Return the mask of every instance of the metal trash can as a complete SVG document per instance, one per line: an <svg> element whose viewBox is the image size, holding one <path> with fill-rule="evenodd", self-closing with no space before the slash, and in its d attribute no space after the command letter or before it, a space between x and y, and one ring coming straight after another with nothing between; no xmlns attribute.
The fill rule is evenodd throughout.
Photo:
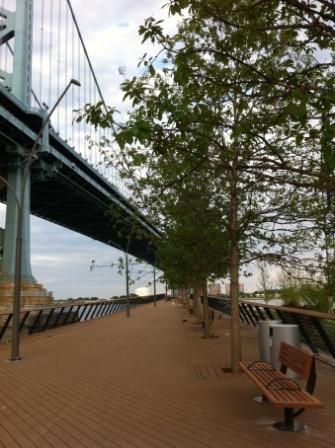
<svg viewBox="0 0 335 448"><path fill-rule="evenodd" d="M271 362L271 327L277 324L281 324L281 320L260 320L258 323L258 337L259 351L260 355L259 359L263 361Z"/></svg>
<svg viewBox="0 0 335 448"><path fill-rule="evenodd" d="M300 347L300 334L298 325L294 324L277 324L272 326L272 337L271 358L271 362L276 369L280 369L281 365L278 359L279 355L281 342L285 342L291 345L296 347ZM296 378L298 375L289 369L288 368L287 375L291 378Z"/></svg>

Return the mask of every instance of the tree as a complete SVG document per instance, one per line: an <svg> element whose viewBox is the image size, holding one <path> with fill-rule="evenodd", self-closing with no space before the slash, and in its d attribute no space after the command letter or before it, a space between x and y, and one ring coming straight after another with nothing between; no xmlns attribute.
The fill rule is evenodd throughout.
<svg viewBox="0 0 335 448"><path fill-rule="evenodd" d="M232 321L231 334L232 341L231 360L233 370L237 372L240 353L238 286L241 269L252 261L258 260L285 265L302 263L302 255L312 248L311 234L318 235L317 219L310 220L315 208L315 192L334 189L332 148L334 131L332 127L333 75L329 64L316 61L314 43L323 42L321 34L313 34L311 22L304 19L297 8L290 2L273 1L256 3L246 0L235 2L226 0L195 1L170 1L170 10L174 15L187 6L189 12L174 36L164 34L161 24L150 17L139 31L145 39L160 43L161 51L154 57L143 56L142 63L146 70L144 75L125 81L122 87L126 97L132 101L133 109L126 124L118 124L116 138L122 150L120 158L116 161L126 174L139 179L133 189L135 196L157 222L162 221L162 203L188 178L205 179L210 189L211 202L220 213L222 225L229 241L229 269L231 284ZM100 115L99 106L88 109L89 120ZM105 121L114 120L111 113ZM303 260L313 265L314 259ZM159 68L154 67L159 58ZM324 160L329 170L324 170Z"/></svg>
<svg viewBox="0 0 335 448"><path fill-rule="evenodd" d="M157 39L166 52L168 62L162 73L155 70L152 59L144 60L149 74L124 82L123 87L126 96L132 100L134 109L125 127L120 130L117 137L119 144L127 151L128 165L133 166L135 161L145 160L147 172L146 187L157 191L157 176L160 184L159 191L169 191L173 185L196 173L215 178L216 182L211 191L211 198L220 212L229 240L229 260L230 268L232 319L231 336L232 342L231 359L233 371L237 371L240 357L240 340L238 294L239 273L242 265L259 258L286 261L293 249L280 252L284 246L297 240L297 233L289 234L284 228L295 221L293 217L292 197L299 203L299 192L294 192L293 185L289 183L284 194L282 185L288 181L296 182L296 178L288 175L287 162L292 156L292 137L283 135L288 124L284 116L279 131L277 114L287 105L280 95L275 106L268 86L264 87L264 77L259 78L257 66L263 64L263 42L244 46L231 45L235 34L225 26L196 15L182 22L176 37L164 36L158 24L149 19L141 31L145 39ZM271 66L280 65L285 51L274 43ZM161 168L177 154L178 168L170 171ZM222 34L230 47L230 57L222 50ZM243 61L253 60L256 50L260 56L251 67ZM278 152L279 141L281 148Z"/></svg>
<svg viewBox="0 0 335 448"><path fill-rule="evenodd" d="M194 300L197 300L196 289L203 289L203 307L204 337L211 337L211 332L208 313L207 280L221 277L226 274L228 265L227 261L228 243L226 235L222 228L220 212L212 202L212 198L205 182L192 182L191 178L175 188L175 195L170 195L165 198L165 203L160 202L164 216L164 222L160 225L164 228L162 241L158 249L158 264L164 272L165 280L169 283L184 288L194 288Z"/></svg>

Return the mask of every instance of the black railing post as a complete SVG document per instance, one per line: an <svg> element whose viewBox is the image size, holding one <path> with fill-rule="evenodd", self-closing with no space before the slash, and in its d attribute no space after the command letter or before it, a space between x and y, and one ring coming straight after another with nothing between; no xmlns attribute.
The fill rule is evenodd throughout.
<svg viewBox="0 0 335 448"><path fill-rule="evenodd" d="M226 305L228 310L228 315L231 316L231 307L230 300L227 299L226 301Z"/></svg>
<svg viewBox="0 0 335 448"><path fill-rule="evenodd" d="M302 321L299 319L298 315L294 314L293 313L293 318L296 323L298 326L300 331L308 346L309 346L313 353L318 353L318 350L315 345L310 336L306 330L304 326Z"/></svg>
<svg viewBox="0 0 335 448"><path fill-rule="evenodd" d="M114 313L114 311L115 303L112 302L108 310L108 314L110 315Z"/></svg>
<svg viewBox="0 0 335 448"><path fill-rule="evenodd" d="M311 319L313 323L320 335L325 345L333 357L335 358L335 348L332 342L322 326L319 320L315 317L311 317Z"/></svg>
<svg viewBox="0 0 335 448"><path fill-rule="evenodd" d="M223 306L224 306L225 313L227 316L231 316L231 310L230 306L228 302L229 301L225 299L223 302Z"/></svg>
<svg viewBox="0 0 335 448"><path fill-rule="evenodd" d="M267 320L265 315L263 313L259 306L255 305L255 308L257 312L260 317L260 320Z"/></svg>
<svg viewBox="0 0 335 448"><path fill-rule="evenodd" d="M115 310L114 308L113 313L118 313L119 312L120 304L116 304L115 306Z"/></svg>
<svg viewBox="0 0 335 448"><path fill-rule="evenodd" d="M98 318L102 316L104 307L105 307L105 303L100 303L99 305L99 309L97 314L96 317Z"/></svg>
<svg viewBox="0 0 335 448"><path fill-rule="evenodd" d="M248 324L246 325L250 325L250 323L248 317L245 312L243 308L241 303L239 303L239 311L240 319L243 321L241 322Z"/></svg>
<svg viewBox="0 0 335 448"><path fill-rule="evenodd" d="M287 323L287 320L284 314L284 312L283 314L280 310L276 310L277 314L278 315L280 320L284 323Z"/></svg>
<svg viewBox="0 0 335 448"><path fill-rule="evenodd" d="M109 308L109 304L110 304L107 300L104 305L103 311L102 312L102 316L105 316L108 308Z"/></svg>
<svg viewBox="0 0 335 448"><path fill-rule="evenodd" d="M101 303L100 306L99 311L96 317L102 317L103 315L104 309L106 304L105 303L105 302Z"/></svg>
<svg viewBox="0 0 335 448"><path fill-rule="evenodd" d="M269 318L270 320L274 320L274 318L271 311L269 310L271 309L269 309L265 307L265 309L263 306L263 309Z"/></svg>
<svg viewBox="0 0 335 448"><path fill-rule="evenodd" d="M11 314L8 314L7 318L0 332L0 340L1 340L5 333L13 316L13 313L9 313Z"/></svg>
<svg viewBox="0 0 335 448"><path fill-rule="evenodd" d="M114 305L113 302L110 302L110 303L107 309L106 314L108 315L112 314L112 310Z"/></svg>
<svg viewBox="0 0 335 448"><path fill-rule="evenodd" d="M30 334L32 334L36 326L39 322L43 313L43 310L40 310L37 314L33 323L32 328L31 326L28 332Z"/></svg>
<svg viewBox="0 0 335 448"><path fill-rule="evenodd" d="M68 324L69 318L70 318L73 307L73 306L74 305L70 306L67 314L65 317L63 324L64 325Z"/></svg>
<svg viewBox="0 0 335 448"><path fill-rule="evenodd" d="M85 320L89 320L91 319L92 311L94 312L94 308L95 304L93 304L95 303L91 304L88 312L86 313Z"/></svg>
<svg viewBox="0 0 335 448"><path fill-rule="evenodd" d="M243 303L242 302L240 303L245 312L245 314L246 314L248 318L251 323L252 324L250 325L255 327L257 324L257 319L255 322L253 316L249 311L248 307Z"/></svg>
<svg viewBox="0 0 335 448"><path fill-rule="evenodd" d="M58 323L60 320L62 316L64 311L64 307L61 307L56 319L55 320L53 327L54 329L58 324Z"/></svg>
<svg viewBox="0 0 335 448"><path fill-rule="evenodd" d="M79 323L81 321L84 315L86 310L89 305L88 304L85 304L78 306L83 308L82 309L78 319Z"/></svg>
<svg viewBox="0 0 335 448"><path fill-rule="evenodd" d="M49 313L42 328L42 331L46 330L52 316L54 312L55 308L52 308Z"/></svg>
<svg viewBox="0 0 335 448"><path fill-rule="evenodd" d="M76 319L79 315L79 307L78 305L74 305L73 309L74 307L73 317L70 323L71 324L76 322Z"/></svg>
<svg viewBox="0 0 335 448"><path fill-rule="evenodd" d="M103 305L102 303L98 303L97 305L96 312L94 315L94 318L97 318L101 316L101 312L102 312Z"/></svg>
<svg viewBox="0 0 335 448"><path fill-rule="evenodd" d="M103 304L99 303L97 304L96 305L96 310L93 316L95 317L93 318L97 318L100 317L102 306L102 305Z"/></svg>
<svg viewBox="0 0 335 448"><path fill-rule="evenodd" d="M248 309L249 309L251 314L252 314L254 319L256 323L256 326L259 320L260 320L258 315L255 312L253 307L251 306L253 305L247 304Z"/></svg>
<svg viewBox="0 0 335 448"><path fill-rule="evenodd" d="M30 311L26 311L24 314L24 315L20 322L19 328L19 332L21 331L24 326L25 323L30 313Z"/></svg>
<svg viewBox="0 0 335 448"><path fill-rule="evenodd" d="M95 305L95 308L91 316L90 315L90 320L94 319L99 311L99 306L100 304L98 303L93 304Z"/></svg>

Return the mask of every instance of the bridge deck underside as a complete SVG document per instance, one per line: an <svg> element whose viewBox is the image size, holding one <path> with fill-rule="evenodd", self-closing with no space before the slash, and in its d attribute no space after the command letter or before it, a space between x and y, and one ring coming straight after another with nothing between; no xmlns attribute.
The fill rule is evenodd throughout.
<svg viewBox="0 0 335 448"><path fill-rule="evenodd" d="M56 174L54 178L49 181L34 179L32 184L31 209L33 214L98 241L114 246L126 249L128 245L128 237L130 234L129 253L149 261L153 261L153 249L145 237L141 238L131 234L133 229L128 214L119 208L105 197L87 186L81 186L69 173L65 178L60 174Z"/></svg>
<svg viewBox="0 0 335 448"><path fill-rule="evenodd" d="M299 418L310 427L307 432L296 434L280 432L272 428L272 423L282 418L282 411L267 404L257 404L252 399L258 392L254 385L243 375L235 378L221 369L229 364L229 320L225 318L215 322L218 338L202 340L202 329L184 308L170 302L159 302L156 308L151 304L134 309L129 319L123 313L34 335L23 340L23 361L16 363L3 362L8 358L8 347L0 346L0 374L3 379L0 383L0 446L33 448L62 447L185 448L249 448L285 446L289 448L325 448L333 446L335 431L333 423L335 412L334 370L320 364L315 395L323 401L325 408L306 411ZM244 327L242 331L243 355L244 360L257 359L256 330Z"/></svg>
<svg viewBox="0 0 335 448"><path fill-rule="evenodd" d="M38 161L34 163L32 170L31 205L31 212L35 215L92 238L115 247L121 247L133 255L153 264L155 257L155 252L153 240L157 240L157 231L142 215L138 213L125 197L59 137L50 131L49 147L39 153ZM0 174L6 178L8 168L16 162L18 156L16 143L25 148L31 148L42 122L41 117L37 114L28 113L4 91L0 88ZM6 201L6 191L3 184L0 193L0 201Z"/></svg>
<svg viewBox="0 0 335 448"><path fill-rule="evenodd" d="M51 179L44 178L41 172L33 176L31 191L31 210L32 214L39 217L99 241L115 247L126 249L128 244L128 236L132 231L132 226L129 220L129 215L121 210L114 207L112 202L105 198L98 198L96 193L91 193L75 181L71 182L70 177L64 178L57 173ZM129 246L129 253L150 262L154 261L153 250L149 242L144 236L143 238L131 236ZM0 195L1 201L5 202L6 198L5 188L1 188Z"/></svg>

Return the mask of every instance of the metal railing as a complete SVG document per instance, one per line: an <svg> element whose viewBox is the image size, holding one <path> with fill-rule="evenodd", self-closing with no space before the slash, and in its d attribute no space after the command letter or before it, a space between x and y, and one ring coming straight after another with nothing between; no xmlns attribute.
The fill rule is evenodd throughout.
<svg viewBox="0 0 335 448"><path fill-rule="evenodd" d="M105 316L124 311L129 307L132 308L154 301L154 295L142 297L131 297L128 301L126 298L122 298L111 300L103 300L79 302L72 301L68 304L63 304L50 306L37 309L23 309L20 313L20 332L30 335L31 334L55 328L60 326L72 324ZM13 313L0 313L0 341L4 339L6 335L10 336ZM160 294L155 296L157 301L164 299L164 294Z"/></svg>
<svg viewBox="0 0 335 448"><path fill-rule="evenodd" d="M240 300L239 305L239 314L241 322L252 327L256 327L259 320L280 320L285 323L298 325L302 341L307 344L316 356L325 354L331 357L335 360L335 315L331 313L324 313L302 309L285 307L259 303L246 300ZM213 296L209 296L208 300L210 307L230 317L231 313L230 300Z"/></svg>

